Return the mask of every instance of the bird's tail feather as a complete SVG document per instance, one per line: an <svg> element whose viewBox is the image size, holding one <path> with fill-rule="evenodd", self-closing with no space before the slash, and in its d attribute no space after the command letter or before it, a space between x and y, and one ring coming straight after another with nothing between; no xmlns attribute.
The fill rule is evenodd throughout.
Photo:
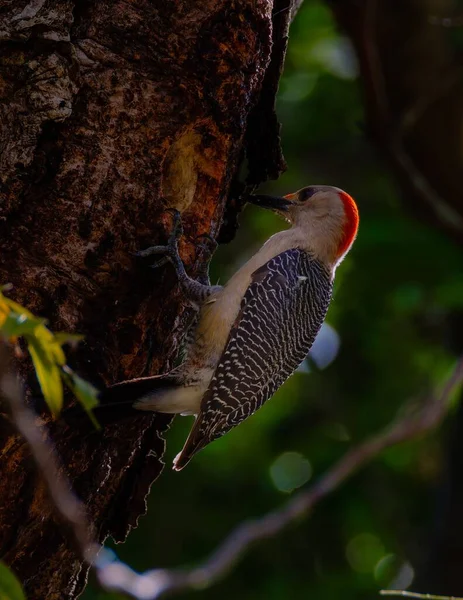
<svg viewBox="0 0 463 600"><path fill-rule="evenodd" d="M159 376L138 378L121 382L106 388L100 392L98 397L100 404L92 410L93 414L101 426L112 424L128 418L143 414L153 415L151 411L141 411L134 408L133 404L145 396L158 390L163 390L178 385L174 377L168 374ZM83 419L88 420L86 413L79 405L64 412L63 417L69 425L76 425Z"/></svg>
<svg viewBox="0 0 463 600"><path fill-rule="evenodd" d="M181 452L176 456L173 462L173 469L177 471L181 470L189 463L193 456L208 444L209 440L201 429L203 419L199 413Z"/></svg>

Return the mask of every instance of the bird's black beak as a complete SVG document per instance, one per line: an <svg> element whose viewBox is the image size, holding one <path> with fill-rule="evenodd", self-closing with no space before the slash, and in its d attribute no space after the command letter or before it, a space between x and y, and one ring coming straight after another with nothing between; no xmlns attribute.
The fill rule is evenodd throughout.
<svg viewBox="0 0 463 600"><path fill-rule="evenodd" d="M291 204L291 201L283 197L278 196L262 195L249 195L247 199L248 202L260 207L276 211L281 211L285 212Z"/></svg>

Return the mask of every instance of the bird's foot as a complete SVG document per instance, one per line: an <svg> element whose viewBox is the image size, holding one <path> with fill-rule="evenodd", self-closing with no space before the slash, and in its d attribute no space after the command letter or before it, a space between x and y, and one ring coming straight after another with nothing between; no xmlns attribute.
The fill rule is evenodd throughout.
<svg viewBox="0 0 463 600"><path fill-rule="evenodd" d="M154 255L161 255L161 259L151 266L154 268L158 268L168 262L172 263L175 269L181 289L187 298L192 302L196 304L203 302L208 299L211 294L218 289L217 286L211 286L192 279L187 275L184 265L180 257L178 249L178 240L182 236L183 232L180 213L176 210L172 210L173 214L173 226L167 245L152 246L135 254L138 257L145 258Z"/></svg>
<svg viewBox="0 0 463 600"><path fill-rule="evenodd" d="M206 233L198 235L196 239L198 240L202 239L203 241L198 245L199 251L204 251L211 254L217 249L218 245L217 241L210 235Z"/></svg>
<svg viewBox="0 0 463 600"><path fill-rule="evenodd" d="M197 268L197 277L200 282L206 285L210 285L209 274L209 264L212 255L218 247L218 244L209 234L205 233L197 236L196 240L202 240L196 246L197 254L197 258L199 261Z"/></svg>
<svg viewBox="0 0 463 600"><path fill-rule="evenodd" d="M181 221L181 215L179 211L175 209L169 209L169 212L173 212L173 227L167 243L166 245L160 245L152 246L144 250L139 251L135 253L135 257L146 258L155 255L162 255L162 258L150 266L153 268L158 268L170 261L175 264L181 261L178 250L178 241L183 234L183 229Z"/></svg>

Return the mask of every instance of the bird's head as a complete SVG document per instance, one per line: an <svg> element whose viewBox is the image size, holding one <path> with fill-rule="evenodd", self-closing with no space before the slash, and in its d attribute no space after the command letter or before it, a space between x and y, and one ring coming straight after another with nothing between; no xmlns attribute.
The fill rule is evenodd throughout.
<svg viewBox="0 0 463 600"><path fill-rule="evenodd" d="M281 215L295 227L307 233L308 246L319 248L325 245L329 259L335 262L339 262L349 250L357 234L359 219L358 210L355 202L350 195L336 187L320 185L316 185L303 188L296 192L282 197L259 195L253 197L249 200L256 205L268 208Z"/></svg>

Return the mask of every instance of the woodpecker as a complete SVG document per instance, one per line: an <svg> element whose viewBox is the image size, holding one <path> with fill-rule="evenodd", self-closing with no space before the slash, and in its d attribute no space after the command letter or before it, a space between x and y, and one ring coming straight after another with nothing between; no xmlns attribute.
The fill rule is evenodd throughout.
<svg viewBox="0 0 463 600"><path fill-rule="evenodd" d="M241 267L224 287L204 285L188 276L178 253L178 239L182 233L179 212L174 218L175 225L167 246L154 246L138 254L142 256L162 255L174 265L183 294L198 308L198 314L183 363L168 374L125 381L108 388L101 394L102 409L123 402L138 410L196 416L195 421L183 449L175 458L173 468L180 471L198 451L236 426L262 406L297 368L307 355L324 320L331 298L335 270L350 249L356 237L359 220L357 207L350 195L338 188L316 184L283 197L259 195L251 196L249 201L259 206L273 210L288 221L291 227L272 236L248 262Z"/></svg>

